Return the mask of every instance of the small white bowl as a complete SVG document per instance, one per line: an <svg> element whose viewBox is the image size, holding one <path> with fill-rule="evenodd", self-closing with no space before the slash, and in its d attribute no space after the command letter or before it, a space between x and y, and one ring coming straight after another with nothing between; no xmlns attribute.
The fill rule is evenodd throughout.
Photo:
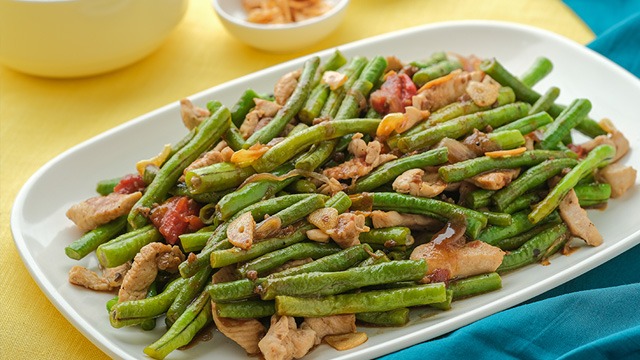
<svg viewBox="0 0 640 360"><path fill-rule="evenodd" d="M19 71L35 75L58 78L88 76L106 72L120 68L143 58L159 47L164 40L181 20L188 5L189 0L0 0L0 63Z"/></svg>
<svg viewBox="0 0 640 360"><path fill-rule="evenodd" d="M331 5L331 9L322 15L298 22L286 24L258 24L247 21L247 15L240 0L213 0L212 4L215 11L222 23L230 33L241 41L253 47L263 50L276 53L283 53L295 51L312 45L327 36L338 27L344 17L349 0L326 0L327 4Z"/></svg>

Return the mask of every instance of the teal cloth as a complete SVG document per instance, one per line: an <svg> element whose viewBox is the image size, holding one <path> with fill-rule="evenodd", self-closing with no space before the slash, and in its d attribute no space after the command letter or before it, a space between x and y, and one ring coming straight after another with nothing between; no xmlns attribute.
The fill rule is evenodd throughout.
<svg viewBox="0 0 640 360"><path fill-rule="evenodd" d="M532 359L599 360L610 359L623 360L640 359L640 244L617 257L584 274L525 303L485 318L440 337L385 356L383 360L436 359ZM617 63L636 76L640 78L640 0L565 0L567 4L591 27L597 37L588 47Z"/></svg>

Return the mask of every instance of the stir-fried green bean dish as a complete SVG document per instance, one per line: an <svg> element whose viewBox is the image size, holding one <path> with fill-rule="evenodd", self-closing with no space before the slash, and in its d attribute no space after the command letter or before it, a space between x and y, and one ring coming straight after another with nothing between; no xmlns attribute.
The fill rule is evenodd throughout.
<svg viewBox="0 0 640 360"><path fill-rule="evenodd" d="M528 266L533 267L582 246L599 246L604 240L584 209L604 209L609 199L618 197L635 184L636 170L617 161L629 151L629 143L610 120L590 118L591 102L583 98L557 104L560 88L553 86L539 92L532 88L552 70L547 58L532 59L530 69L519 75L510 73L497 59L438 52L413 62L393 56L347 57L337 50L325 59L310 57L296 70L283 75L268 94L248 89L231 105L213 99L199 107L186 98L180 102L180 114L186 128L183 140L148 151L152 158L131 165L131 173L97 183L97 196L72 206L66 214L85 234L66 248L66 254L77 261L94 252L102 273L76 265L69 272L69 282L94 290L117 293L107 304L103 319L115 327L136 326L146 330L163 325L167 332L143 351L157 360L190 343L199 332L216 328L250 355L259 355L268 360L300 358L323 342L341 351L367 342L366 326L402 326L411 321L411 311L417 307L436 312L449 310L459 299L501 289L502 274Z"/></svg>

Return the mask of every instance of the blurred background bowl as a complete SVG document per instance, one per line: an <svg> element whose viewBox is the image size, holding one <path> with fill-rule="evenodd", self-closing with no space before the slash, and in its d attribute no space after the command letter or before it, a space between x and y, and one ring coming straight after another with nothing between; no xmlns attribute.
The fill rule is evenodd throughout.
<svg viewBox="0 0 640 360"><path fill-rule="evenodd" d="M189 0L0 0L0 63L16 70L34 75L50 77L76 77L92 75L106 72L120 68L142 59L158 48L183 17Z"/></svg>
<svg viewBox="0 0 640 360"><path fill-rule="evenodd" d="M332 8L322 15L298 22L283 24L259 24L246 21L247 15L240 0L213 0L212 5L222 23L231 34L241 41L253 47L263 50L276 53L292 52L312 45L324 38L334 31L343 20L349 0L325 0Z"/></svg>

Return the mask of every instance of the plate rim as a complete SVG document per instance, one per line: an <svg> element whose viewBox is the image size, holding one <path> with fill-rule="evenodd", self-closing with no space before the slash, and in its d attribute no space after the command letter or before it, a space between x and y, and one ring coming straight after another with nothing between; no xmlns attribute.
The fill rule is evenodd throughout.
<svg viewBox="0 0 640 360"><path fill-rule="evenodd" d="M40 177L69 155L84 147L108 137L127 128L143 122L176 106L175 101L124 122L99 134L93 136L73 146L50 159L30 176L17 193L10 210L10 225L12 237L21 259L32 278L44 294L59 312L84 336L103 352L111 357L131 358L130 354L124 351L101 333L93 330L89 323L75 311L73 307L56 292L54 284L44 280L44 274L31 253L27 249L25 239L20 231L19 219L29 191ZM640 89L640 80L628 71L604 56L564 36L551 31L530 25L507 21L489 20L457 20L431 23L397 30L338 45L280 63L268 67L213 86L188 96L190 98L201 97L220 88L229 87L253 78L301 63L306 59L313 56L325 56L337 49L350 49L391 38L405 36L412 33L450 28L475 27L488 27L503 30L519 30L550 38L578 51L586 53L621 76L637 83ZM509 294L497 303L486 304L444 322L453 322L458 328L521 303L573 279L621 254L640 243L640 228L633 233L609 247L595 253L587 263L583 261L573 265L563 271L555 273L551 276L531 287ZM371 347L344 354L341 358L352 359L364 356L381 356L414 345L427 339L418 339L424 329L401 337L392 342L382 342ZM628 238L637 238L635 243L622 241ZM527 297L523 300L510 300L515 297ZM557 278L566 279L557 283ZM486 312L487 307L491 307L491 312ZM449 332L444 330L439 335Z"/></svg>

